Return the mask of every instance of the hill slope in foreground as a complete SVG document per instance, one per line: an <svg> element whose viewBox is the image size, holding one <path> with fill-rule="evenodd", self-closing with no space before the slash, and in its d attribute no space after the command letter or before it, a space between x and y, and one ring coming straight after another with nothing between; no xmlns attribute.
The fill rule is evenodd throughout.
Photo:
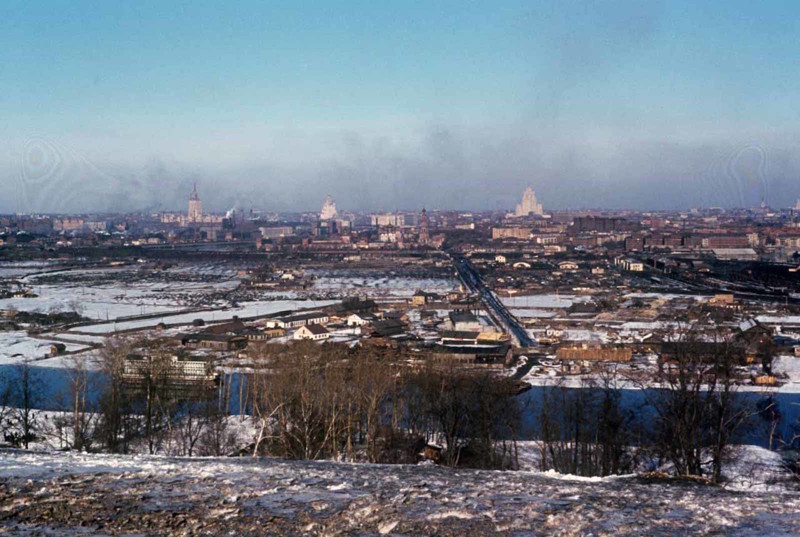
<svg viewBox="0 0 800 537"><path fill-rule="evenodd" d="M800 535L800 495L794 493L732 492L709 486L672 482L647 482L641 478L585 479L534 473L452 470L429 466L396 466L315 462L299 462L270 459L198 459L0 451L0 534L27 535L112 535L130 533L149 535L477 535L502 534L512 535L561 534L628 535L718 534L735 535Z"/></svg>

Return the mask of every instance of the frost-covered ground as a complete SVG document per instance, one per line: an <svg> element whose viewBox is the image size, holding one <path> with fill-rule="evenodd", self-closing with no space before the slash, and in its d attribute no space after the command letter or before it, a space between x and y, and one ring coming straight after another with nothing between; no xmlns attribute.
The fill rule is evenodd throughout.
<svg viewBox="0 0 800 537"><path fill-rule="evenodd" d="M103 320L136 315L142 315L167 312L181 309L187 306L165 296L157 297L158 289L126 288L114 285L75 288L54 286L34 286L33 291L39 296L31 298L12 298L0 300L0 309L13 309L19 311L48 313L54 311L77 311L84 316L92 319Z"/></svg>
<svg viewBox="0 0 800 537"><path fill-rule="evenodd" d="M402 276L360 276L342 271L308 271L309 275L315 275L313 290L318 293L333 293L339 295L367 295L372 299L403 298L409 298L418 290L435 293L445 293L458 289L459 283L456 279L440 278L417 278Z"/></svg>
<svg viewBox="0 0 800 537"><path fill-rule="evenodd" d="M198 301L208 303L205 298L236 289L240 284L233 269L211 264L193 264L162 271L140 271L136 268L124 267L84 268L37 274L29 274L21 280L38 296L31 298L13 298L0 300L0 309L12 308L21 311L72 311L78 309L81 314L92 319L105 320L131 316L176 311L197 305Z"/></svg>
<svg viewBox="0 0 800 537"><path fill-rule="evenodd" d="M537 295L529 295L509 297L500 297L501 302L508 308L541 310L544 309L561 309L568 308L573 304L579 302L585 302L591 299L590 297L571 295L547 294L539 294Z"/></svg>
<svg viewBox="0 0 800 537"><path fill-rule="evenodd" d="M691 299L700 302L708 300L708 296L685 294L664 293L646 292L639 292L635 293L629 293L623 296L627 299L660 300Z"/></svg>
<svg viewBox="0 0 800 537"><path fill-rule="evenodd" d="M236 316L242 318L252 317L285 311L292 311L300 309L319 308L337 303L333 300L269 300L243 303L239 306L216 310L162 316L145 319L112 323L102 323L93 325L76 327L71 332L94 334L109 334L117 331L141 329L156 326L160 323L173 324L188 324L197 318L209 322L229 320Z"/></svg>
<svg viewBox="0 0 800 537"><path fill-rule="evenodd" d="M59 261L27 261L23 262L6 262L0 263L0 278L17 278L36 273L48 270L52 270L59 265Z"/></svg>
<svg viewBox="0 0 800 537"><path fill-rule="evenodd" d="M34 359L36 360L43 359L50 349L50 345L56 340L33 338L23 331L11 331L7 332L0 332L0 365L5 364L15 363L25 359ZM69 352L79 351L88 349L88 346L77 343L65 343L66 349Z"/></svg>
<svg viewBox="0 0 800 537"><path fill-rule="evenodd" d="M800 493L800 480L786 466L786 461L781 453L757 446L749 445L733 446L729 459L724 462L722 475L724 483L720 486L728 490L742 492L775 492ZM543 441L519 441L517 446L519 466L520 470L536 472L540 467ZM659 465L657 461L651 460L641 454L634 473L644 474L654 469L671 474L674 469L667 464ZM590 480L599 480L599 478L591 478Z"/></svg>
<svg viewBox="0 0 800 537"><path fill-rule="evenodd" d="M549 310L532 308L531 309L521 308L510 308L509 311L511 314L519 318L540 318L544 319L553 318L556 316L557 312Z"/></svg>
<svg viewBox="0 0 800 537"><path fill-rule="evenodd" d="M71 535L136 533L150 535L178 534L231 535L495 535L740 535L744 536L791 535L800 534L800 495L790 493L736 492L695 484L644 480L634 477L607 479L586 479L537 473L454 470L430 466L393 466L320 462L294 462L271 459L189 459L48 452L40 453L0 451L0 531L17 535Z"/></svg>

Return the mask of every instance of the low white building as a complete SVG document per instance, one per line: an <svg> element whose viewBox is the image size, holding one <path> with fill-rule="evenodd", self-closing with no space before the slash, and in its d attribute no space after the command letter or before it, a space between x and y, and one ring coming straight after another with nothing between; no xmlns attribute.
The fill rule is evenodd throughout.
<svg viewBox="0 0 800 537"><path fill-rule="evenodd" d="M346 325L350 327L358 327L365 326L369 324L377 319L375 315L370 313L354 313L346 318Z"/></svg>
<svg viewBox="0 0 800 537"><path fill-rule="evenodd" d="M269 328L282 328L286 329L291 328L295 328L306 325L317 324L323 324L329 322L329 316L322 312L307 312L309 313L304 313L287 316L275 319L271 319L267 321L266 326Z"/></svg>
<svg viewBox="0 0 800 537"><path fill-rule="evenodd" d="M317 324L308 324L310 325L301 326L293 335L293 340L311 340L316 341L328 339L330 335L329 331L324 326Z"/></svg>
<svg viewBox="0 0 800 537"><path fill-rule="evenodd" d="M640 272L644 271L644 266L643 262L634 259L621 257L614 258L614 264L619 267L626 271L636 272Z"/></svg>

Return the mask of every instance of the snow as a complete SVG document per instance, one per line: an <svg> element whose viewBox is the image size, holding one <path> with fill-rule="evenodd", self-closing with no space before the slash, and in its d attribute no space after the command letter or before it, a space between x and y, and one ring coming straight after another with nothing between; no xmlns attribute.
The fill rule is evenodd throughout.
<svg viewBox="0 0 800 537"><path fill-rule="evenodd" d="M628 321L621 324L621 329L626 330L648 331L659 330L664 330L670 328L680 328L681 324L677 322L657 321Z"/></svg>
<svg viewBox="0 0 800 537"><path fill-rule="evenodd" d="M571 295L547 294L542 294L538 295L531 295L508 297L500 297L501 302L508 308L531 309L562 309L569 308L572 304L580 302L586 302L590 300L590 297Z"/></svg>
<svg viewBox="0 0 800 537"><path fill-rule="evenodd" d="M53 271L43 274L30 274L21 280L38 296L31 298L13 298L0 300L0 309L14 308L20 311L73 311L77 308L81 314L91 319L110 320L131 316L179 311L196 305L197 301L221 292L235 290L240 284L235 270L212 264L193 264L159 272L140 271L127 266Z"/></svg>
<svg viewBox="0 0 800 537"><path fill-rule="evenodd" d="M130 316L175 311L185 307L172 298L152 296L157 292L155 288L126 288L116 285L77 287L63 285L55 286L36 286L32 288L37 297L29 298L10 298L0 300L0 309L12 309L29 312L73 311L78 307L79 313L88 318L100 320Z"/></svg>
<svg viewBox="0 0 800 537"><path fill-rule="evenodd" d="M20 262L0 263L0 278L18 278L26 275L33 274L47 270L51 270L59 265L57 261L26 261L24 262Z"/></svg>
<svg viewBox="0 0 800 537"><path fill-rule="evenodd" d="M723 463L723 487L729 490L744 492L753 491L790 492L798 490L795 476L785 467L783 456L779 453L762 447L750 445L734 446L730 460ZM590 477L559 473L554 470L540 471L542 441L519 441L518 446L520 471L543 475L556 480L591 483L606 482L614 479L627 480L633 478L636 474L600 477L594 476ZM645 458L640 461L636 469L637 472L644 473L657 466L656 462ZM658 469L667 472L671 469L666 465Z"/></svg>
<svg viewBox="0 0 800 537"><path fill-rule="evenodd" d="M760 491L783 490L796 485L796 478L785 467L783 458L780 454L758 446L747 445L736 447L733 461L724 465L723 474L727 480L724 486L732 490L743 491Z"/></svg>
<svg viewBox="0 0 800 537"><path fill-rule="evenodd" d="M271 300L242 303L240 306L224 309L161 316L152 318L112 323L103 323L73 328L71 332L94 334L108 334L119 331L142 329L156 326L162 322L169 325L174 324L189 324L196 319L202 319L206 321L222 321L229 320L236 316L242 318L261 316L284 311L292 311L300 309L317 308L328 306L337 303L333 300Z"/></svg>
<svg viewBox="0 0 800 537"><path fill-rule="evenodd" d="M665 300L674 300L687 299L699 302L707 301L709 297L701 295L678 294L670 293L644 292L638 293L629 293L624 295L624 298L629 299L638 299Z"/></svg>
<svg viewBox="0 0 800 537"><path fill-rule="evenodd" d="M552 318L556 316L557 312L542 309L530 308L532 309L522 308L510 308L509 311L511 314L518 318Z"/></svg>
<svg viewBox="0 0 800 537"><path fill-rule="evenodd" d="M504 534L633 535L720 534L749 535L797 535L800 531L800 494L753 490L744 495L709 486L644 481L631 477L577 479L548 473L456 470L432 466L401 466L252 459L211 458L193 459L147 456L126 456L77 453L2 451L0 455L0 478L14 495L5 497L4 525L32 524L43 534L70 535L73 531L115 533L166 533L245 534L257 528L264 534L334 534L475 535ZM68 506L69 521L62 512L61 505Z"/></svg>
<svg viewBox="0 0 800 537"><path fill-rule="evenodd" d="M359 294L368 294L372 299L391 298L410 298L418 289L434 293L445 293L458 289L458 281L454 279L438 278L417 278L398 276L374 276L366 277L350 275L345 272L316 271L312 270L307 274L316 276L314 283L314 290L321 293L334 293L346 295Z"/></svg>
<svg viewBox="0 0 800 537"><path fill-rule="evenodd" d="M761 315L756 317L757 321L764 324L775 325L800 325L800 316L792 315L779 316L777 315Z"/></svg>
<svg viewBox="0 0 800 537"><path fill-rule="evenodd" d="M773 372L779 375L788 375L788 381L778 390L783 393L800 393L800 357L790 356L777 356L773 363Z"/></svg>
<svg viewBox="0 0 800 537"><path fill-rule="evenodd" d="M9 332L0 332L0 365L4 365L17 363L27 359L41 359L49 352L51 344L57 342L53 340L33 338L23 331L11 331ZM64 343L68 352L87 350L89 346L72 343Z"/></svg>

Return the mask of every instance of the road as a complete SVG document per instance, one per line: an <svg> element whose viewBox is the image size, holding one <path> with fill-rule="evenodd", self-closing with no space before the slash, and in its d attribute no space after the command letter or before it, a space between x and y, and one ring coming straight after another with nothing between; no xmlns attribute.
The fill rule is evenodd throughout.
<svg viewBox="0 0 800 537"><path fill-rule="evenodd" d="M509 332L517 345L521 347L530 347L536 345L535 341L530 337L525 329L519 322L507 309L492 291L487 287L478 273L466 258L453 255L454 264L460 278L469 291L479 296L483 304L493 315Z"/></svg>

